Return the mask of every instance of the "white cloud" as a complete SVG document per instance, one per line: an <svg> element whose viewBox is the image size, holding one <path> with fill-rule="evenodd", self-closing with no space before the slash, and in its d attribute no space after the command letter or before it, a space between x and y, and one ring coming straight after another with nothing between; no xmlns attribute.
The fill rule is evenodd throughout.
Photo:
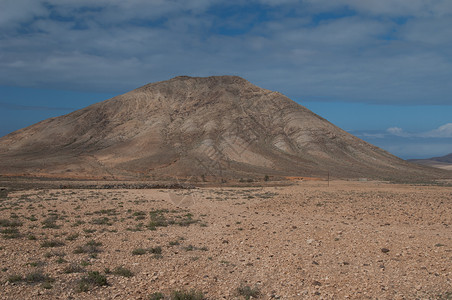
<svg viewBox="0 0 452 300"><path fill-rule="evenodd" d="M11 28L15 26L18 22L25 22L29 21L38 16L43 17L48 16L49 12L44 6L42 1L30 0L5 0L0 2L0 28Z"/></svg>
<svg viewBox="0 0 452 300"><path fill-rule="evenodd" d="M451 1L401 0L362 1L354 0L329 1L325 0L285 1L260 0L233 2L239 5L260 3L272 7L263 18L258 18L259 10L244 13L239 8L235 14L227 17L211 11L214 5L232 5L224 0L167 1L163 0L148 1L144 0L125 1L115 0L17 0L0 2L0 43L0 84L40 87L122 92L151 81L164 80L176 75L199 75L238 74L261 86L282 92L295 100L309 100L320 99L364 102L450 104L452 69L452 54L448 51L452 46L452 19L449 15L452 10ZM347 8L356 12L354 16L340 16L341 9ZM315 20L315 13L332 14L330 18ZM406 22L398 22L397 18L407 18ZM60 18L50 17L50 13L64 17Z"/></svg>
<svg viewBox="0 0 452 300"><path fill-rule="evenodd" d="M352 133L359 137L396 155L405 159L418 158L428 158L445 155L452 152L452 123L448 123L430 131L414 132L408 132L399 127L391 127L383 132L365 132L357 131Z"/></svg>
<svg viewBox="0 0 452 300"><path fill-rule="evenodd" d="M383 133L368 133L364 132L362 133L356 134L356 136L366 138L373 138L380 139L385 138L386 135Z"/></svg>
<svg viewBox="0 0 452 300"><path fill-rule="evenodd" d="M431 131L424 133L420 135L421 137L434 138L452 138L452 123L447 123Z"/></svg>
<svg viewBox="0 0 452 300"><path fill-rule="evenodd" d="M346 6L359 12L371 15L384 16L413 16L417 17L426 16L442 16L452 13L452 5L450 1L444 0L383 0L373 1L351 0L341 0L337 1L323 0L308 0L303 2L310 3L311 7L319 10L332 9L336 9L340 7Z"/></svg>
<svg viewBox="0 0 452 300"><path fill-rule="evenodd" d="M404 132L402 128L396 127L390 127L392 128L388 128L387 131L390 134L398 136L407 136L407 133Z"/></svg>
<svg viewBox="0 0 452 300"><path fill-rule="evenodd" d="M435 129L429 131L423 132L407 132L402 129L403 128L397 127L391 127L386 130L387 134L400 137L421 138L452 138L452 123L449 123L442 125Z"/></svg>

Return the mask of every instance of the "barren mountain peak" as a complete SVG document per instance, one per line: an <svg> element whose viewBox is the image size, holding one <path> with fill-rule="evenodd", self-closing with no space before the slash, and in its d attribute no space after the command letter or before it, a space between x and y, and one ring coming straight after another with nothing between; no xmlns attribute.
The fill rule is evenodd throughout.
<svg viewBox="0 0 452 300"><path fill-rule="evenodd" d="M90 177L159 179L173 177L205 178L227 180L268 175L279 176L324 176L328 173L341 178L359 177L394 178L432 175L441 176L437 171L408 163L349 134L281 94L258 87L238 76L223 76L197 77L179 76L166 81L151 83L127 93L60 117L49 119L6 136L0 139L0 173L13 175L30 174L37 176L64 177Z"/></svg>
<svg viewBox="0 0 452 300"><path fill-rule="evenodd" d="M190 80L209 81L219 81L217 82L226 81L234 81L238 82L240 81L244 82L248 82L247 80L239 76L233 75L227 75L211 76L205 77L189 76L184 75L180 76L177 76L169 80Z"/></svg>
<svg viewBox="0 0 452 300"><path fill-rule="evenodd" d="M250 83L250 82L245 79L241 77L232 75L224 75L220 76L198 77L182 76L178 76L173 78L169 80L152 83L146 85L138 89L160 88L163 87L170 87L173 89L184 90L182 89L188 90L194 88L198 88L202 86L206 86L212 89L230 88L232 87L237 89L249 87L253 87L257 89L262 89Z"/></svg>

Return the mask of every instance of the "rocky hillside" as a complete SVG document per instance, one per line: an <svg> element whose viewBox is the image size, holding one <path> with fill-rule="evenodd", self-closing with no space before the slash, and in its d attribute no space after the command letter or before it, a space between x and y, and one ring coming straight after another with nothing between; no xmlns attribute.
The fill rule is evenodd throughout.
<svg viewBox="0 0 452 300"><path fill-rule="evenodd" d="M165 179L179 177L200 180L224 180L270 176L301 176L324 177L329 173L335 178L352 178L365 177L387 179L400 178L444 177L451 173L406 162L377 147L373 146L342 130L324 119L279 93L257 87L244 79L236 76L222 76L197 78L181 76L166 81L149 84L127 93L60 117L49 119L12 133L0 139L0 173L4 175L28 175L50 177L128 179Z"/></svg>

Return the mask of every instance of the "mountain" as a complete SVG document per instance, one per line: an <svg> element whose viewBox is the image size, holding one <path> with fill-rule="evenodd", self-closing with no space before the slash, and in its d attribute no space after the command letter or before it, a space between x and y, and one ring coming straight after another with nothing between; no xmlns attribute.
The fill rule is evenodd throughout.
<svg viewBox="0 0 452 300"><path fill-rule="evenodd" d="M452 165L452 153L449 154L441 157L436 157L429 159L431 160L439 162L447 163L451 163Z"/></svg>
<svg viewBox="0 0 452 300"><path fill-rule="evenodd" d="M362 141L279 93L257 87L244 79L236 76L192 77L182 76L166 81L149 84L127 93L60 117L48 119L0 138L0 174L68 178L145 179L165 179L178 177L208 180L248 178L268 176L301 176L326 177L328 173L337 178L356 178L363 177L389 179L400 179L434 177L443 177L451 173L408 163L379 148Z"/></svg>
<svg viewBox="0 0 452 300"><path fill-rule="evenodd" d="M409 161L417 164L429 166L447 170L452 170L452 153L449 154L441 157L435 157L427 159L413 159L407 161Z"/></svg>

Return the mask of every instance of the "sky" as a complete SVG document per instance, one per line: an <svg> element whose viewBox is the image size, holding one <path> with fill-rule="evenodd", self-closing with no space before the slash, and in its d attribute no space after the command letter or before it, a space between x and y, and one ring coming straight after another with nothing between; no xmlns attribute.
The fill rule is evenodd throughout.
<svg viewBox="0 0 452 300"><path fill-rule="evenodd" d="M452 1L444 0L178 0L0 0L0 136L50 117L55 117L126 92L150 82L166 80L176 76L238 75L261 87L280 92L345 130L404 159L441 156L452 152Z"/></svg>

